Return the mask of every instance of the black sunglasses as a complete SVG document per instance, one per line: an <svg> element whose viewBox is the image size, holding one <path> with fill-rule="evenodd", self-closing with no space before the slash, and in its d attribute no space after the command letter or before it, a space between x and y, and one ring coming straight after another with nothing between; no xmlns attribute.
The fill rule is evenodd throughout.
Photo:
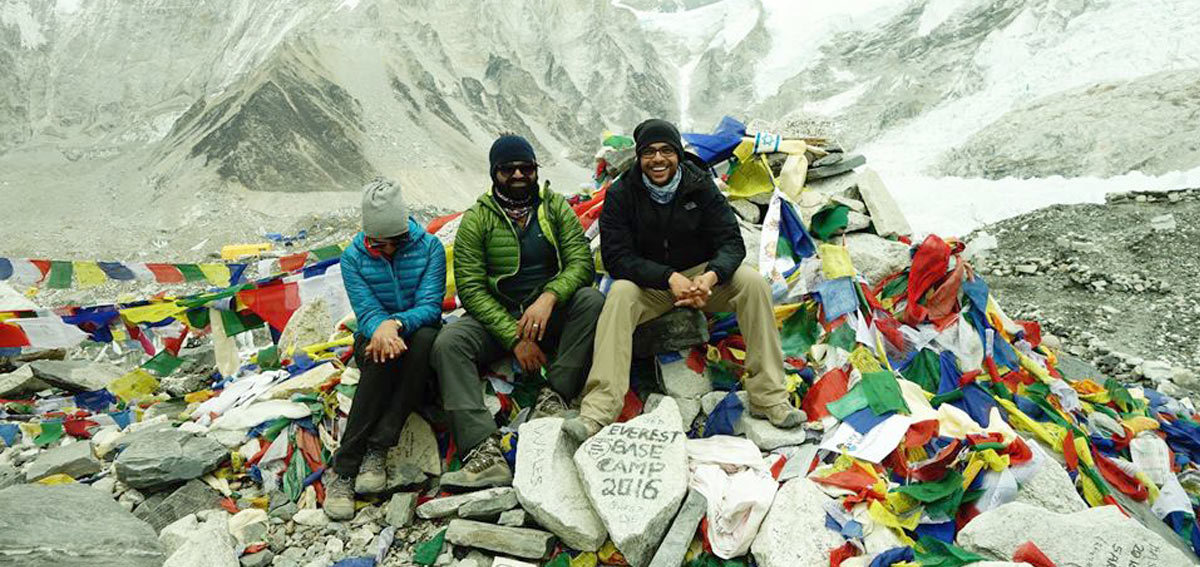
<svg viewBox="0 0 1200 567"><path fill-rule="evenodd" d="M507 177L511 176L518 170L526 177L530 177L538 172L538 165L535 163L531 164L525 163L510 163L497 166L497 171Z"/></svg>

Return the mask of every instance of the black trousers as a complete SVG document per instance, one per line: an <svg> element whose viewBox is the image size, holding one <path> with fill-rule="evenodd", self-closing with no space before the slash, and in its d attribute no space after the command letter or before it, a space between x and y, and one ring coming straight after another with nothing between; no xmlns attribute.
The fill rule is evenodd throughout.
<svg viewBox="0 0 1200 567"><path fill-rule="evenodd" d="M355 477L368 448L385 450L396 444L409 414L423 402L433 373L430 363L430 352L439 330L432 327L422 327L405 340L408 349L402 356L383 363L373 362L365 352L369 340L359 335L355 336L354 355L360 374L346 428L342 435L340 446L333 458L333 469L341 477Z"/></svg>

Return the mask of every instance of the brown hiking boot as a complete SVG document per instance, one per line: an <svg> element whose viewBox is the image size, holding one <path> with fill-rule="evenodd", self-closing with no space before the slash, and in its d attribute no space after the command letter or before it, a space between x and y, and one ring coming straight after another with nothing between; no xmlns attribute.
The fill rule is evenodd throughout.
<svg viewBox="0 0 1200 567"><path fill-rule="evenodd" d="M378 493L386 487L386 451L375 448L369 448L364 456L355 480L355 491L361 494Z"/></svg>
<svg viewBox="0 0 1200 567"><path fill-rule="evenodd" d="M750 403L749 406L750 416L761 419L767 419L773 426L783 429L793 429L803 424L807 419L807 414L802 410L796 408L786 401L763 408Z"/></svg>
<svg viewBox="0 0 1200 567"><path fill-rule="evenodd" d="M579 443L582 443L600 431L603 426L598 422L588 417L581 415L565 420L562 426L563 431L572 439Z"/></svg>
<svg viewBox="0 0 1200 567"><path fill-rule="evenodd" d="M479 488L511 485L513 476L510 468L500 448L498 440L494 437L489 437L472 450L466 457L463 467L459 470L443 474L441 480L441 487L468 488Z"/></svg>
<svg viewBox="0 0 1200 567"><path fill-rule="evenodd" d="M329 468L324 475L326 493L323 507L326 515L331 519L337 521L343 521L353 518L355 511L355 498L354 483L352 479L338 475Z"/></svg>
<svg viewBox="0 0 1200 567"><path fill-rule="evenodd" d="M541 389L529 417L529 420L545 417L551 417L558 416L567 410L567 406L561 396L548 387Z"/></svg>

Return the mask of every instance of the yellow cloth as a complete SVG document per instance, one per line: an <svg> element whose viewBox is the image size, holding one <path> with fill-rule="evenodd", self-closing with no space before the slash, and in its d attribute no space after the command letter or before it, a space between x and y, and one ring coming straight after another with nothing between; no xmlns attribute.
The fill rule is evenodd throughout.
<svg viewBox="0 0 1200 567"><path fill-rule="evenodd" d="M948 403L944 403L938 407L937 416L939 424L939 435L959 439L965 439L967 435L983 433L983 429L964 411Z"/></svg>
<svg viewBox="0 0 1200 567"><path fill-rule="evenodd" d="M36 482L40 484L49 486L69 484L77 482L74 478L66 474L61 473L42 478Z"/></svg>
<svg viewBox="0 0 1200 567"><path fill-rule="evenodd" d="M166 301L147 305L122 309L120 312L123 318L128 322L132 324L143 323L155 323L168 318L177 317L186 310L173 301Z"/></svg>
<svg viewBox="0 0 1200 567"><path fill-rule="evenodd" d="M1051 447L1058 447L1060 444L1057 440L1045 427L1045 425L1030 418L1019 409L1016 404L1009 400L1001 398L994 399L1007 413L1011 422L1018 430L1025 431L1032 433L1039 439Z"/></svg>
<svg viewBox="0 0 1200 567"><path fill-rule="evenodd" d="M734 151L734 155L739 161L738 167L729 178L727 183L729 195L733 198L744 198L774 191L774 184L769 166L761 159L755 159L752 153L754 144L753 137L742 142Z"/></svg>
<svg viewBox="0 0 1200 567"><path fill-rule="evenodd" d="M597 567L597 554L593 552L585 552L571 559L570 563L570 567Z"/></svg>
<svg viewBox="0 0 1200 567"><path fill-rule="evenodd" d="M221 250L221 258L227 260L235 260L245 256L257 256L272 249L272 244L268 243L260 243L258 244L252 244L230 245L223 246Z"/></svg>
<svg viewBox="0 0 1200 567"><path fill-rule="evenodd" d="M903 400L910 410L910 416L914 422L934 419L938 419L938 413L930 404L927 392L917 384L902 378L897 378L897 382L900 387Z"/></svg>
<svg viewBox="0 0 1200 567"><path fill-rule="evenodd" d="M1142 416L1138 416L1124 420L1124 425L1130 429L1133 435L1136 435L1144 431L1155 430L1159 429L1159 424L1156 420Z"/></svg>
<svg viewBox="0 0 1200 567"><path fill-rule="evenodd" d="M854 368L864 374L872 372L878 372L884 370L871 351L859 344L850 355L849 359Z"/></svg>
<svg viewBox="0 0 1200 567"><path fill-rule="evenodd" d="M856 273L849 255L847 248L838 244L828 243L823 243L818 246L818 254L821 259L822 267L822 271L825 278L830 280L845 277L852 277Z"/></svg>
<svg viewBox="0 0 1200 567"><path fill-rule="evenodd" d="M76 261L73 264L73 270L76 280L80 287L90 287L106 283L109 279L96 262Z"/></svg>
<svg viewBox="0 0 1200 567"><path fill-rule="evenodd" d="M1088 502L1091 507L1096 507L1104 505L1103 498L1099 489L1095 485L1089 475L1085 474L1080 474L1081 483L1084 499Z"/></svg>
<svg viewBox="0 0 1200 567"><path fill-rule="evenodd" d="M138 368L110 383L106 388L123 401L129 403L153 395L159 383L155 377L144 370Z"/></svg>
<svg viewBox="0 0 1200 567"><path fill-rule="evenodd" d="M197 265L209 283L215 286L226 287L230 285L231 274L228 266L224 264L206 263Z"/></svg>
<svg viewBox="0 0 1200 567"><path fill-rule="evenodd" d="M915 530L920 521L921 517L920 513L912 513L901 515L894 513L888 509L878 501L872 501L868 509L869 514L872 520L879 524L892 528L911 530Z"/></svg>

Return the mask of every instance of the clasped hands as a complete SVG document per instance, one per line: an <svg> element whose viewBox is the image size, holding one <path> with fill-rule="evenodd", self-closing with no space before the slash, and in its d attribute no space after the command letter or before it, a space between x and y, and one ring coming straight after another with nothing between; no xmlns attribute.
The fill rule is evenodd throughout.
<svg viewBox="0 0 1200 567"><path fill-rule="evenodd" d="M669 288L675 299L674 305L678 307L689 307L701 309L706 305L718 280L716 273L712 271L707 271L691 279L678 272L672 273L669 279Z"/></svg>
<svg viewBox="0 0 1200 567"><path fill-rule="evenodd" d="M406 343L400 335L401 327L400 323L394 319L387 319L377 327L365 350L366 355L373 361L377 363L386 362L403 354L407 349Z"/></svg>
<svg viewBox="0 0 1200 567"><path fill-rule="evenodd" d="M517 329L518 341L513 350L514 355L521 368L526 372L534 372L547 364L547 358L538 344L544 337L549 320L558 297L549 292L543 292L522 314L517 323Z"/></svg>

